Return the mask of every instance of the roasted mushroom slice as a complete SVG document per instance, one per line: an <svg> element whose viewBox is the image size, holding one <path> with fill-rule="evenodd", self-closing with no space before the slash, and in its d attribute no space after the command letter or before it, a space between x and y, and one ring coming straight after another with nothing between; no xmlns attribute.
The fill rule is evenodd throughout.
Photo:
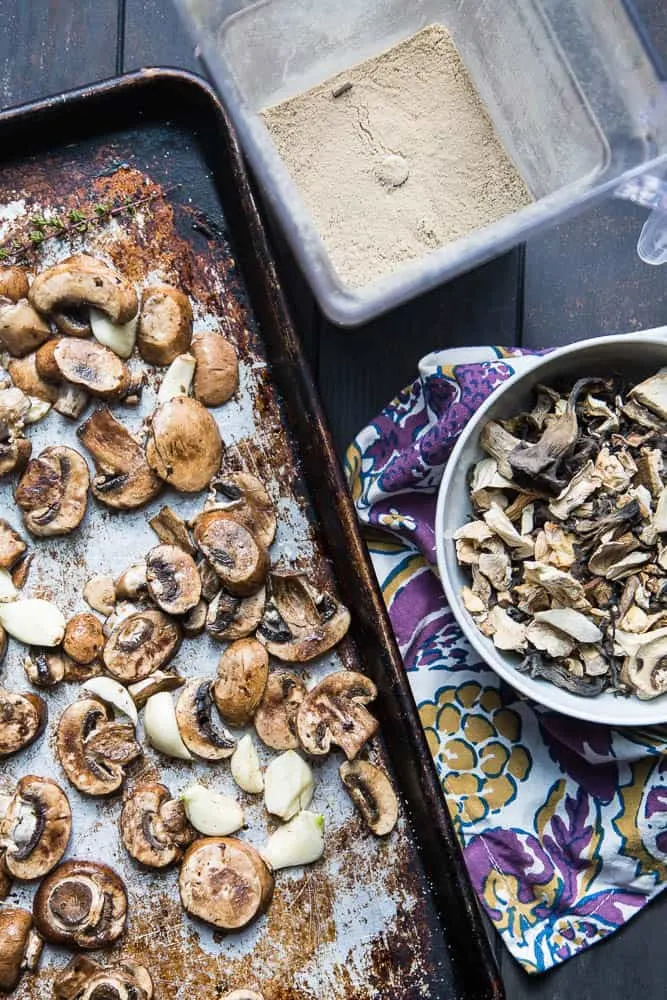
<svg viewBox="0 0 667 1000"><path fill-rule="evenodd" d="M65 309L52 313L50 318L60 333L65 336L83 338L92 336L92 329L90 317L90 309L85 307Z"/></svg>
<svg viewBox="0 0 667 1000"><path fill-rule="evenodd" d="M21 472L25 467L30 457L32 449L31 443L26 438L16 437L14 439L7 442L0 443L0 478L8 476L15 472Z"/></svg>
<svg viewBox="0 0 667 1000"><path fill-rule="evenodd" d="M54 997L58 1000L151 1000L153 993L153 986L150 974L144 966L128 961L117 962L103 967L83 955L78 955L70 961L66 967L60 971L54 982Z"/></svg>
<svg viewBox="0 0 667 1000"><path fill-rule="evenodd" d="M148 587L147 578L147 568L145 560L133 564L128 567L118 576L114 582L114 590L116 600L130 601L135 601L147 594Z"/></svg>
<svg viewBox="0 0 667 1000"><path fill-rule="evenodd" d="M74 449L64 446L54 446L44 449L37 458L30 461L15 490L15 499L23 514L23 519L27 529L36 537L50 537L69 534L79 526L85 514L90 480L87 463Z"/></svg>
<svg viewBox="0 0 667 1000"><path fill-rule="evenodd" d="M55 338L47 341L35 352L35 366L37 373L42 380L49 383L60 383L62 380L62 374L54 358L54 353L59 341Z"/></svg>
<svg viewBox="0 0 667 1000"><path fill-rule="evenodd" d="M5 519L0 519L0 568L9 570L26 551L26 544L20 536Z"/></svg>
<svg viewBox="0 0 667 1000"><path fill-rule="evenodd" d="M28 395L52 404L58 399L58 387L43 380L39 375L36 368L36 354L32 353L22 358L9 360L7 367L14 386Z"/></svg>
<svg viewBox="0 0 667 1000"><path fill-rule="evenodd" d="M163 868L180 859L183 847L193 839L193 832L188 822L182 802L171 798L168 788L160 783L141 783L134 788L123 804L120 819L121 839L128 853L138 862L151 868Z"/></svg>
<svg viewBox="0 0 667 1000"><path fill-rule="evenodd" d="M196 492L206 487L219 468L222 455L223 445L216 422L209 412L194 399L184 396L177 396L159 406L152 416L146 450L146 458L153 471L163 480L180 492Z"/></svg>
<svg viewBox="0 0 667 1000"><path fill-rule="evenodd" d="M146 558L146 577L149 593L157 605L164 611L173 615L183 615L197 605L201 596L201 579L193 557L177 546L162 544L151 550Z"/></svg>
<svg viewBox="0 0 667 1000"><path fill-rule="evenodd" d="M168 365L179 355L188 350L192 337L192 310L189 299L181 290L165 285L146 288L143 294L137 334L137 345L142 358L150 364L162 366Z"/></svg>
<svg viewBox="0 0 667 1000"><path fill-rule="evenodd" d="M46 647L31 647L28 655L24 661L24 669L29 682L40 688L51 688L56 686L65 679L67 668L67 658L60 650Z"/></svg>
<svg viewBox="0 0 667 1000"><path fill-rule="evenodd" d="M260 544L251 532L225 511L211 510L198 515L194 521L194 534L196 543L207 559L213 566L225 588L234 595L244 597L254 594L264 583L269 567L269 558L267 548Z"/></svg>
<svg viewBox="0 0 667 1000"><path fill-rule="evenodd" d="M370 830L378 836L385 836L393 830L398 818L398 802L390 781L385 772L367 761L355 760L345 762L339 770L342 781L351 798Z"/></svg>
<svg viewBox="0 0 667 1000"><path fill-rule="evenodd" d="M206 602L211 602L220 591L222 586L220 579L211 563L205 557L200 557L197 561L198 570L200 575L202 586L202 597Z"/></svg>
<svg viewBox="0 0 667 1000"><path fill-rule="evenodd" d="M179 626L161 611L150 609L131 614L120 621L111 633L104 648L103 659L107 671L115 678L125 683L132 683L143 679L167 664L175 654L180 644L181 634Z"/></svg>
<svg viewBox="0 0 667 1000"><path fill-rule="evenodd" d="M365 705L377 697L377 690L370 678L353 671L340 671L327 676L307 695L297 713L297 731L301 745L308 753L319 755L328 753L332 744L339 745L349 760L353 759L378 728L377 720L366 710Z"/></svg>
<svg viewBox="0 0 667 1000"><path fill-rule="evenodd" d="M8 872L16 879L29 880L43 877L59 863L65 853L71 832L71 812L67 796L56 782L46 778L29 775L20 780L0 824L1 836L0 843L4 851L3 863Z"/></svg>
<svg viewBox="0 0 667 1000"><path fill-rule="evenodd" d="M0 912L0 993L12 993L17 986L24 971L34 971L38 964L43 945L41 937L33 927L33 917L28 911L15 907L8 907Z"/></svg>
<svg viewBox="0 0 667 1000"><path fill-rule="evenodd" d="M23 695L10 692L0 686L0 757L14 754L30 744L42 733L47 721L47 708L43 698L29 692Z"/></svg>
<svg viewBox="0 0 667 1000"><path fill-rule="evenodd" d="M7 298L0 298L0 345L15 357L23 357L33 351L46 341L51 335L50 327L33 307L26 298L14 302Z"/></svg>
<svg viewBox="0 0 667 1000"><path fill-rule="evenodd" d="M92 484L93 495L102 503L114 509L128 510L140 507L157 496L162 487L162 482L150 469L141 446L130 433L112 414L108 408L103 407L96 410L79 428L77 433L83 445L92 454L97 474Z"/></svg>
<svg viewBox="0 0 667 1000"><path fill-rule="evenodd" d="M111 709L95 698L85 698L75 702L64 711L58 725L56 740L56 750L62 766L69 780L79 791L92 796L102 796L112 794L121 786L125 776L124 766L141 755L141 749L135 740L134 726L113 722Z"/></svg>
<svg viewBox="0 0 667 1000"><path fill-rule="evenodd" d="M194 377L194 397L205 405L212 407L220 406L232 397L238 388L239 380L239 369L236 351L232 344L222 336L212 331L202 331L194 334L190 348L197 364Z"/></svg>
<svg viewBox="0 0 667 1000"><path fill-rule="evenodd" d="M83 598L90 607L106 617L110 616L114 610L116 599L115 587L113 577L106 575L95 575L86 582L83 592Z"/></svg>
<svg viewBox="0 0 667 1000"><path fill-rule="evenodd" d="M339 642L347 633L350 622L350 615L347 609L329 594L316 592L302 574L274 573L269 578L269 596L262 621L257 631L257 637L267 648L270 654L285 662L307 662L325 653Z"/></svg>
<svg viewBox="0 0 667 1000"><path fill-rule="evenodd" d="M163 544L177 546L192 556L197 553L185 521L170 507L166 505L161 508L159 512L150 519L149 523Z"/></svg>
<svg viewBox="0 0 667 1000"><path fill-rule="evenodd" d="M218 710L225 721L234 726L244 726L250 721L262 698L268 678L268 655L264 647L253 638L244 638L232 643L223 653L218 664L218 678L213 685L213 696Z"/></svg>
<svg viewBox="0 0 667 1000"><path fill-rule="evenodd" d="M273 876L257 851L249 845L230 837L209 837L197 840L187 850L179 874L179 888L182 904L188 913L224 930L237 930L247 925L267 909L273 895Z"/></svg>
<svg viewBox="0 0 667 1000"><path fill-rule="evenodd" d="M45 939L57 944L84 949L97 949L111 946L124 932L127 914L127 896L123 881L112 868L103 863L80 860L69 860L54 870L41 882L34 899L33 914L36 927Z"/></svg>
<svg viewBox="0 0 667 1000"><path fill-rule="evenodd" d="M274 540L277 523L273 504L262 482L256 476L243 472L232 472L219 475L213 480L212 485L216 492L215 508L222 509L231 514L234 519L246 527L262 546L268 548Z"/></svg>
<svg viewBox="0 0 667 1000"><path fill-rule="evenodd" d="M132 285L102 260L83 254L77 254L70 257L36 276L30 288L28 299L41 314L50 314L85 306L93 306L106 314L115 323L126 323L137 313L138 305L137 295Z"/></svg>
<svg viewBox="0 0 667 1000"><path fill-rule="evenodd" d="M206 629L213 638L220 641L230 641L243 638L254 633L262 619L266 600L266 589L262 587L256 593L248 597L243 598L235 596L225 590L220 590L209 605L206 620Z"/></svg>
<svg viewBox="0 0 667 1000"><path fill-rule="evenodd" d="M89 613L80 613L73 616L67 624L63 641L63 650L74 662L80 665L88 665L98 658L101 654L105 644L105 639L101 622L93 615Z"/></svg>
<svg viewBox="0 0 667 1000"><path fill-rule="evenodd" d="M220 760L231 756L236 746L235 738L215 719L215 705L213 695L214 682L202 677L188 680L176 703L176 716L179 732L186 747L197 756L207 760Z"/></svg>
<svg viewBox="0 0 667 1000"><path fill-rule="evenodd" d="M298 711L307 694L307 690L302 680L294 673L284 670L278 670L269 675L264 694L253 720L257 734L264 744L276 750L285 751L291 749L298 749L299 745L296 720Z"/></svg>
<svg viewBox="0 0 667 1000"><path fill-rule="evenodd" d="M9 299L14 302L27 297L29 288L28 278L26 272L21 268L15 265L0 267L0 296Z"/></svg>
<svg viewBox="0 0 667 1000"><path fill-rule="evenodd" d="M181 618L181 626L183 631L183 635L187 638L194 638L200 635L205 631L208 611L208 606L204 600L200 600L186 615Z"/></svg>
<svg viewBox="0 0 667 1000"><path fill-rule="evenodd" d="M130 374L125 364L114 352L95 341L89 341L65 336L58 341L53 353L53 359L65 380L83 389L91 395L103 398L118 398L124 394L130 383Z"/></svg>
<svg viewBox="0 0 667 1000"><path fill-rule="evenodd" d="M128 690L137 708L142 708L151 696L160 692L171 692L183 686L185 682L183 678L175 674L167 673L157 669L148 677L143 680L130 684Z"/></svg>

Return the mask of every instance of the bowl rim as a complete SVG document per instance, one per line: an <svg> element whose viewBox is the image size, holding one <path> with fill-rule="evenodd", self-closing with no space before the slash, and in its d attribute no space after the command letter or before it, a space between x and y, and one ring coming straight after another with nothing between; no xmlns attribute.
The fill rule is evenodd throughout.
<svg viewBox="0 0 667 1000"><path fill-rule="evenodd" d="M449 575L445 546L453 541L446 535L451 528L446 522L445 511L454 489L454 473L470 441L478 435L489 411L507 393L516 388L517 384L551 362L592 348L621 346L630 342L638 348L642 343L663 343L667 354L667 325L642 331L592 338L552 350L545 354L519 356L535 360L529 367L513 374L489 395L466 424L448 458L438 492L435 519L435 536L438 573L449 607L465 637L484 663L515 690L530 700L562 715L592 723L621 727L634 726L643 727L667 724L667 694L650 701L625 699L618 702L624 708L620 713L609 710L608 703L601 704L596 698L587 698L559 688L547 681L520 674L478 629L461 602L457 586ZM512 356L506 360L511 364Z"/></svg>

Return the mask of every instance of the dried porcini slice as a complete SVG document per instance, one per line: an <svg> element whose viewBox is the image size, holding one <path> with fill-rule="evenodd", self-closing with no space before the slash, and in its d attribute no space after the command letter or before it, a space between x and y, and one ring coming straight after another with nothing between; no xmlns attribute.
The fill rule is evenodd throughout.
<svg viewBox="0 0 667 1000"><path fill-rule="evenodd" d="M370 678L353 671L339 671L326 677L308 693L297 713L297 732L301 746L310 754L323 755L329 752L332 744L341 747L349 761L353 759L378 729L377 721L364 706L377 697L377 690Z"/></svg>
<svg viewBox="0 0 667 1000"><path fill-rule="evenodd" d="M108 638L103 653L103 662L108 672L115 678L124 683L132 683L143 679L164 666L173 658L180 644L181 634L179 626L161 611L149 609L134 613L122 619L114 628Z"/></svg>
<svg viewBox="0 0 667 1000"><path fill-rule="evenodd" d="M54 997L58 1000L151 1000L153 993L153 983L149 972L144 966L126 960L103 966L84 955L76 955L58 974L54 982Z"/></svg>
<svg viewBox="0 0 667 1000"><path fill-rule="evenodd" d="M163 868L180 859L184 848L193 838L194 834L187 820L183 803L179 800L172 799L167 787L158 783L140 783L134 787L125 800L121 811L120 822L121 839L128 853L141 864L154 868Z"/></svg>
<svg viewBox="0 0 667 1000"><path fill-rule="evenodd" d="M307 662L325 653L339 642L349 630L350 618L348 610L328 593L318 592L307 580L303 574L273 572L269 579L269 594L262 621L257 631L257 639L264 644L271 655L286 662Z"/></svg>
<svg viewBox="0 0 667 1000"><path fill-rule="evenodd" d="M236 521L231 514L216 509L204 512L196 517L193 524L195 543L214 568L226 590L236 596L247 597L257 592L264 583L269 569L268 549L259 542L248 528Z"/></svg>
<svg viewBox="0 0 667 1000"><path fill-rule="evenodd" d="M188 913L223 930L234 931L246 926L267 909L273 893L273 876L257 851L249 845L230 837L209 837L197 840L187 849L179 874L179 888L182 904Z"/></svg>
<svg viewBox="0 0 667 1000"><path fill-rule="evenodd" d="M236 740L219 722L216 717L217 713L214 697L214 682L207 678L198 677L188 680L179 697L176 706L176 716L179 732L186 747L197 756L207 760L220 760L231 756L236 746Z"/></svg>
<svg viewBox="0 0 667 1000"><path fill-rule="evenodd" d="M64 711L59 721L56 738L56 751L61 764L70 782L82 793L92 796L104 796L112 794L120 788L125 779L125 766L141 755L141 748L136 741L134 727L128 724L114 722L111 708L94 698L84 698L75 702Z"/></svg>
<svg viewBox="0 0 667 1000"><path fill-rule="evenodd" d="M201 579L195 562L191 555L175 545L162 544L151 550L146 558L146 579L149 592L156 604L164 611L173 615L183 615L197 605L201 596Z"/></svg>
<svg viewBox="0 0 667 1000"><path fill-rule="evenodd" d="M56 446L45 449L36 459L30 461L15 490L15 501L22 511L26 528L36 537L48 537L69 534L80 525L86 511L90 478L86 462L74 449L64 446Z"/></svg>
<svg viewBox="0 0 667 1000"><path fill-rule="evenodd" d="M32 915L26 910L16 907L8 907L0 911L0 993L12 993L17 986L24 972L34 971L38 965L43 945L42 939L34 928Z"/></svg>
<svg viewBox="0 0 667 1000"><path fill-rule="evenodd" d="M45 939L57 944L84 949L108 948L123 934L127 916L127 895L123 881L112 868L103 863L80 860L69 860L54 870L40 883L33 904L34 924Z"/></svg>
<svg viewBox="0 0 667 1000"><path fill-rule="evenodd" d="M67 847L71 831L71 811L66 794L54 780L33 775L27 775L20 780L8 803L4 814L0 819L0 845L4 851L3 864L11 876L22 881L42 878L61 861Z"/></svg>
<svg viewBox="0 0 667 1000"><path fill-rule="evenodd" d="M270 673L262 699L255 713L253 721L257 734L264 744L276 750L284 751L299 748L296 720L298 711L307 694L307 689L300 677L290 671L278 670Z"/></svg>
<svg viewBox="0 0 667 1000"><path fill-rule="evenodd" d="M17 694L0 687L0 758L16 753L30 744L43 732L47 719L47 709L45 701L33 693Z"/></svg>
<svg viewBox="0 0 667 1000"><path fill-rule="evenodd" d="M370 830L378 836L385 836L391 832L396 824L398 816L398 802L389 778L384 771L367 761L361 760L354 760L343 763L339 770L341 779L353 802Z"/></svg>

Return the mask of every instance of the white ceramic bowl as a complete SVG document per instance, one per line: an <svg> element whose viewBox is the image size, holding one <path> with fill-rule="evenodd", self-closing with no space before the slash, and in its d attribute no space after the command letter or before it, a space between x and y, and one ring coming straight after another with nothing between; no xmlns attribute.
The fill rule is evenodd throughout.
<svg viewBox="0 0 667 1000"><path fill-rule="evenodd" d="M649 701L620 697L607 691L596 697L588 698L565 691L548 682L519 673L515 666L520 660L519 655L498 650L490 639L481 634L460 600L461 589L469 582L469 576L456 560L453 532L467 521L472 513L468 484L469 469L484 456L478 441L481 428L489 420L507 418L531 407L534 387L539 383L549 384L560 377L574 379L586 376L604 376L616 373L639 380L667 365L667 327L643 332L595 339L558 349L538 359L530 370L512 377L492 394L476 413L464 430L448 462L439 492L435 524L438 568L449 604L464 634L483 660L520 693L562 714L592 722L626 726L643 726L667 723L667 694Z"/></svg>

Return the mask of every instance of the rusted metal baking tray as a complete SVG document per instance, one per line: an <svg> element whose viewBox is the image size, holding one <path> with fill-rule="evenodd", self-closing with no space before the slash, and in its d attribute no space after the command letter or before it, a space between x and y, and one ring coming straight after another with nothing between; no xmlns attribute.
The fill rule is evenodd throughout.
<svg viewBox="0 0 667 1000"><path fill-rule="evenodd" d="M185 916L178 900L176 873L143 871L123 851L117 827L121 799L87 800L67 784L53 751L53 734L61 710L77 696L71 684L46 694L50 717L45 737L3 765L4 781L28 772L54 776L68 792L73 808L73 836L67 856L105 860L126 880L130 899L128 932L111 955L124 954L149 966L159 998L214 998L242 986L261 990L267 1000L410 1000L415 998L501 999L502 989L439 788L404 672L314 388L290 319L239 151L223 111L210 89L194 76L170 70L148 70L0 115L0 242L30 229L29 216L46 209L92 211L96 203L150 197L137 211L37 248L29 263L38 268L79 250L106 254L139 286L157 278L181 285L195 302L195 329L215 326L236 343L241 361L241 388L236 399L214 412L227 446L226 465L253 471L265 481L279 512L278 538L271 556L314 573L322 585L334 587L353 613L352 632L335 652L309 667L310 680L341 666L368 672L381 691L375 706L382 734L369 753L391 772L403 806L398 828L386 841L367 834L339 782L337 755L316 767L316 794L312 808L324 813L327 831L326 858L312 867L279 872L275 897L267 914L242 933L225 937ZM158 505L168 501L187 516L203 501L166 492L145 511L119 515L91 503L85 522L75 535L38 544L27 592L54 598L68 615L82 609L82 584L93 572L118 572L156 543L146 520ZM229 767L168 761L148 748L139 773L165 781L174 794L195 778L233 794ZM214 673L221 647L204 637L183 646L175 664L184 675ZM65 963L66 953L48 946L39 977L24 977L19 997L48 997L55 969ZM52 413L31 432L35 455L55 438L80 448L73 426ZM246 799L247 840L261 845L268 829L262 803ZM26 690L21 651L14 643L2 680L12 690ZM149 379L139 411L124 411L120 418L135 430L155 404L156 376ZM9 485L1 485L0 512L20 528ZM15 887L8 901L30 906L33 886Z"/></svg>

